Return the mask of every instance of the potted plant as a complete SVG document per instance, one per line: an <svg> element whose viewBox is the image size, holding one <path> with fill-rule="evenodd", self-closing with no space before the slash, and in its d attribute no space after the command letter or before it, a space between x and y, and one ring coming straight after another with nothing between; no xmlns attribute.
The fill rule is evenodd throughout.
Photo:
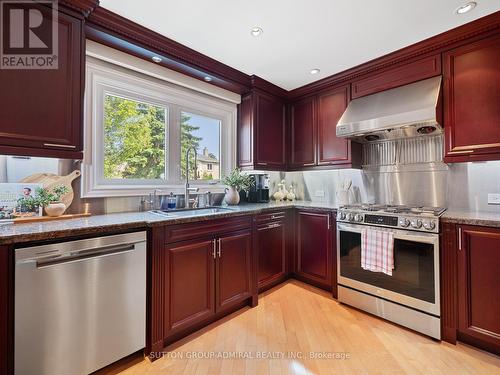
<svg viewBox="0 0 500 375"><path fill-rule="evenodd" d="M46 188L39 188L36 190L37 196L35 199L38 201L40 207L44 207L45 211L48 216L55 217L62 215L65 211L67 207L64 203L60 201L61 197L65 194L69 192L69 188L63 185L59 185L50 190Z"/></svg>
<svg viewBox="0 0 500 375"><path fill-rule="evenodd" d="M239 190L248 190L252 186L253 182L250 176L242 173L238 168L235 168L230 174L224 177L221 181L224 185L229 186L226 189L225 200L228 205L235 205L239 204L240 199Z"/></svg>

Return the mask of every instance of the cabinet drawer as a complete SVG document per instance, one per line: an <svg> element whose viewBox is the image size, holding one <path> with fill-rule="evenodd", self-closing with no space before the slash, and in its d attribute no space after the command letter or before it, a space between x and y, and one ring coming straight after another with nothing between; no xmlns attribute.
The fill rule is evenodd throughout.
<svg viewBox="0 0 500 375"><path fill-rule="evenodd" d="M255 217L255 222L258 224L256 225L265 224L270 221L280 220L284 220L286 216L286 212L284 211L276 211L272 212L260 214Z"/></svg>
<svg viewBox="0 0 500 375"><path fill-rule="evenodd" d="M170 243L214 235L226 232L230 232L250 228L252 224L252 220L251 216L243 216L241 217L218 219L211 219L204 222L199 222L173 225L165 227L165 239L166 243Z"/></svg>

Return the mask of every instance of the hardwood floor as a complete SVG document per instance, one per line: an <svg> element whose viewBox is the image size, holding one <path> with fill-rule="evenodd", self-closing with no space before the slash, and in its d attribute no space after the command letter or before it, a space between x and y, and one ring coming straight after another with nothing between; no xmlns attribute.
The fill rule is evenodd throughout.
<svg viewBox="0 0 500 375"><path fill-rule="evenodd" d="M124 375L153 374L297 374L378 374L491 374L500 374L500 357L461 344L456 346L438 342L339 303L327 293L297 281L292 280L260 295L259 306L253 309L247 308L231 315L215 323L177 343L166 348L167 355L151 364L148 360L142 360L125 369L119 368L113 372ZM262 352L285 353L285 358L265 359L232 358L228 359L199 359L186 357L201 354L236 354L254 356ZM309 352L334 356L338 359L310 358ZM290 358L286 353L302 353L304 358Z"/></svg>

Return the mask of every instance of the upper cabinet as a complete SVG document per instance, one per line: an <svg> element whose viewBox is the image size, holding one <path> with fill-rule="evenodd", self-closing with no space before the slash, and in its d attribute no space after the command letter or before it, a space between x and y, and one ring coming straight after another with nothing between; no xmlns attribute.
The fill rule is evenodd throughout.
<svg viewBox="0 0 500 375"><path fill-rule="evenodd" d="M437 54L401 65L382 70L378 73L365 76L352 82L352 99L353 99L390 89L440 75L441 73L441 54Z"/></svg>
<svg viewBox="0 0 500 375"><path fill-rule="evenodd" d="M292 169L299 169L303 167L309 167L330 165L338 168L359 166L362 146L345 138L337 138L336 133L336 126L338 121L347 107L349 100L349 86L345 85L322 93L316 96L306 98L291 104L291 130L290 153Z"/></svg>
<svg viewBox="0 0 500 375"><path fill-rule="evenodd" d="M319 95L317 101L317 121L318 131L317 148L318 154L317 165L344 165L342 164L352 165L353 157L353 147L354 149L354 157L356 158L361 155L360 150L360 145L352 142L345 138L340 138L336 136L336 125L347 107L349 100L349 86L344 86ZM355 164L359 161L355 160Z"/></svg>
<svg viewBox="0 0 500 375"><path fill-rule="evenodd" d="M84 75L84 44L83 21L59 11L57 22L58 40L57 69L0 69L0 80L2 88L0 92L0 100L3 109L0 113L0 153L36 156L82 158L83 87ZM40 5L38 7L45 20L51 20L51 9Z"/></svg>
<svg viewBox="0 0 500 375"><path fill-rule="evenodd" d="M285 131L285 102L280 98L256 89L255 88L252 92L243 97L239 110L238 135L238 163L241 168L248 169L266 169L277 170L286 168Z"/></svg>
<svg viewBox="0 0 500 375"><path fill-rule="evenodd" d="M315 97L310 97L291 104L290 110L291 114L290 139L290 164L292 168L310 166L314 166L316 162L316 101Z"/></svg>
<svg viewBox="0 0 500 375"><path fill-rule="evenodd" d="M500 35L495 36L462 46L444 53L443 57L444 71L444 117L445 139L445 161L450 162L489 160L500 158L500 71L499 67L500 55Z"/></svg>

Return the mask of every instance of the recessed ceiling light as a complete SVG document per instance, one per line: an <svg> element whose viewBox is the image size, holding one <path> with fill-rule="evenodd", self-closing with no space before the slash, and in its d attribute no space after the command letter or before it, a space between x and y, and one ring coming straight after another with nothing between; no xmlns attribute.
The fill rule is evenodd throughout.
<svg viewBox="0 0 500 375"><path fill-rule="evenodd" d="M204 79L207 83L208 82L212 81L212 78L209 76L205 76Z"/></svg>
<svg viewBox="0 0 500 375"><path fill-rule="evenodd" d="M469 2L457 8L455 11L456 14L464 14L470 11L476 7L478 3L474 2Z"/></svg>
<svg viewBox="0 0 500 375"><path fill-rule="evenodd" d="M319 73L320 71L320 69L319 68L315 68L310 70L310 74L314 75Z"/></svg>
<svg viewBox="0 0 500 375"><path fill-rule="evenodd" d="M258 27L255 27L251 29L251 35L255 37L256 37L260 36L263 32L262 28Z"/></svg>
<svg viewBox="0 0 500 375"><path fill-rule="evenodd" d="M157 56L153 56L152 59L152 61L156 63L160 63L162 60L161 58Z"/></svg>

